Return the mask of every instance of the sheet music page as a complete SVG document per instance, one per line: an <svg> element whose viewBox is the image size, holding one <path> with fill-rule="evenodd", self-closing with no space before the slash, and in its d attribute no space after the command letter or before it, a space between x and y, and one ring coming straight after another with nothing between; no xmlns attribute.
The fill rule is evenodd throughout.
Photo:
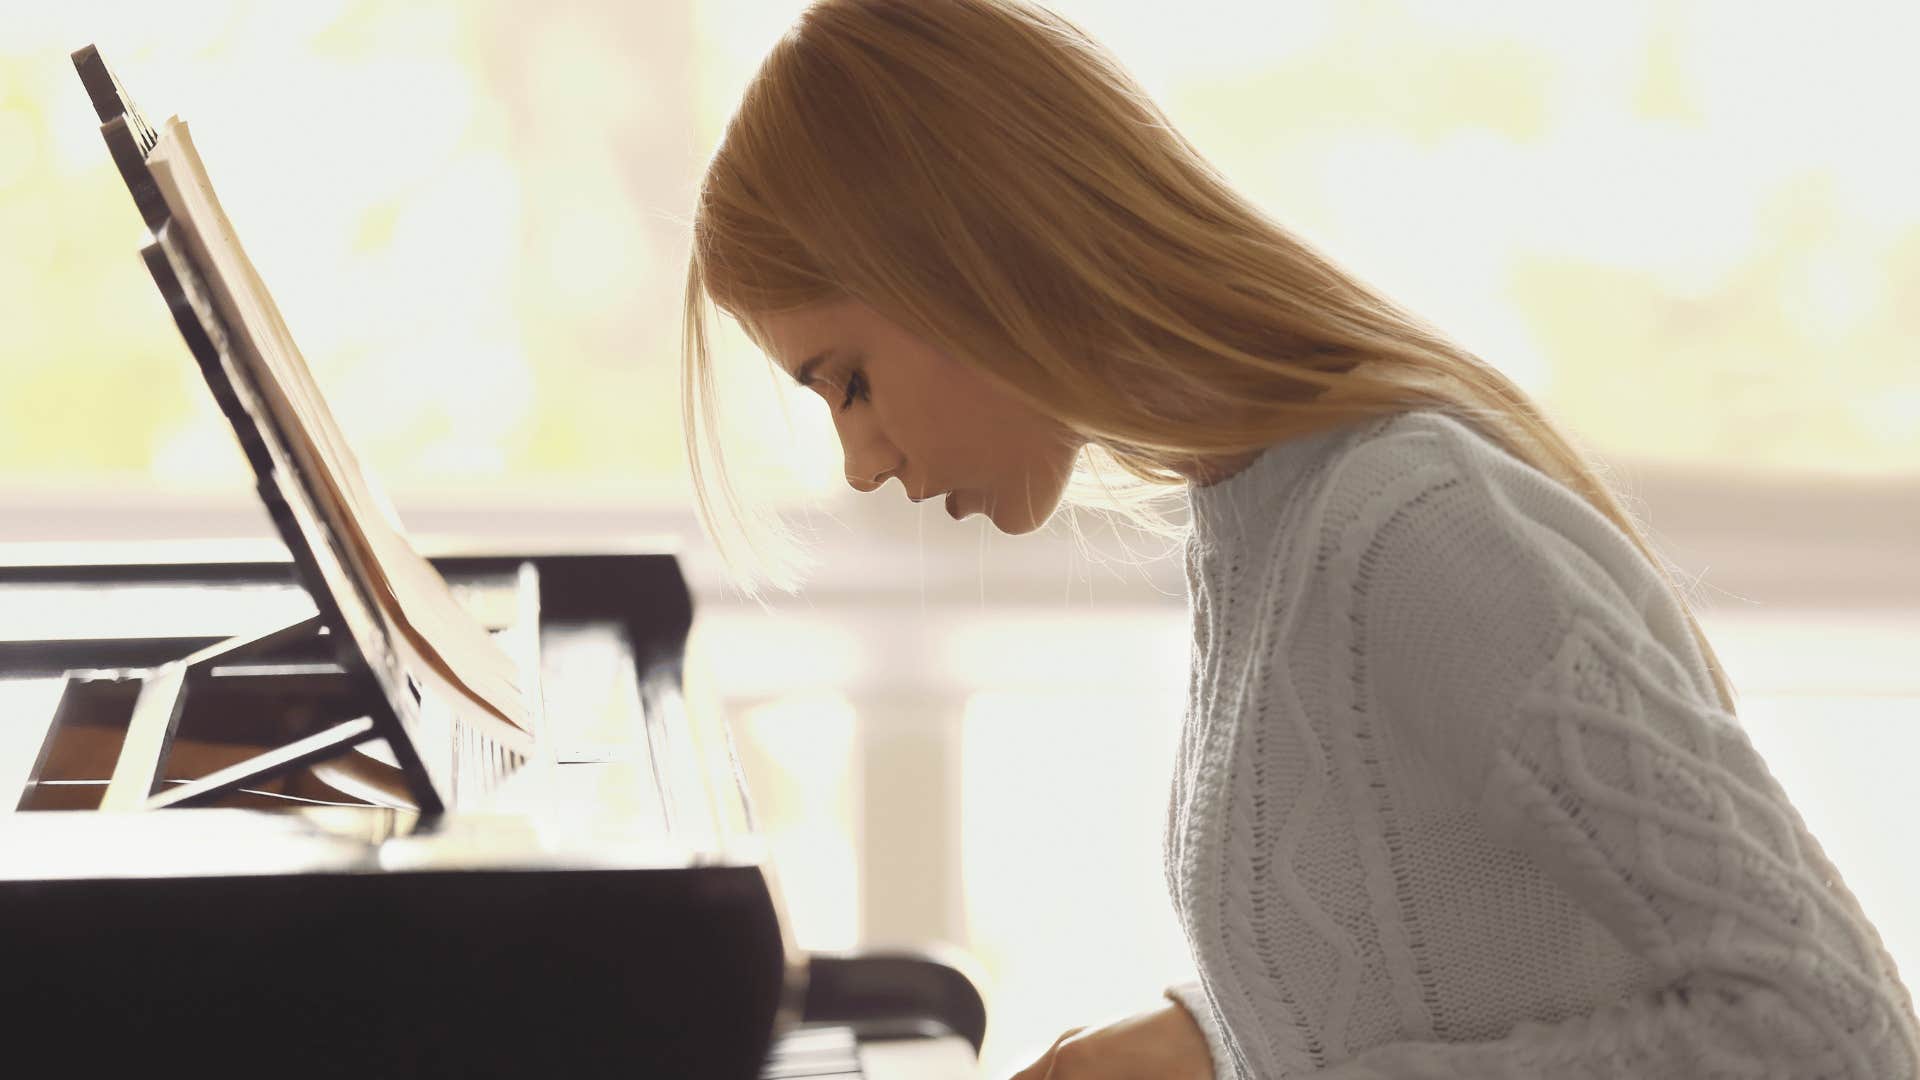
<svg viewBox="0 0 1920 1080"><path fill-rule="evenodd" d="M236 362L247 366L290 443L318 508L346 549L340 553L411 647L447 684L523 733L531 730L528 702L513 662L454 598L443 578L412 546L371 487L337 424L267 289L244 252L213 191L186 124L170 116L146 162L169 207L172 223L198 261L229 333L228 349Z"/></svg>

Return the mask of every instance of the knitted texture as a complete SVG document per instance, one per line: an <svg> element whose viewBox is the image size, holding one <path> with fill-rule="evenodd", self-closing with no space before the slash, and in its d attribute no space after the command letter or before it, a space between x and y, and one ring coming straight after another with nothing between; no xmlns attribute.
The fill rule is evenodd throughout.
<svg viewBox="0 0 1920 1080"><path fill-rule="evenodd" d="M1920 1076L1920 1024L1880 938L1733 716L1725 712L1679 603L1634 544L1586 501L1450 416L1423 410L1272 447L1227 481L1190 489L1195 529L1185 557L1194 632L1188 698L1163 839L1168 886L1200 978L1167 991L1200 1021L1220 1079L1297 1077L1348 1080L1556 1077L1822 1077L1897 1080Z"/></svg>

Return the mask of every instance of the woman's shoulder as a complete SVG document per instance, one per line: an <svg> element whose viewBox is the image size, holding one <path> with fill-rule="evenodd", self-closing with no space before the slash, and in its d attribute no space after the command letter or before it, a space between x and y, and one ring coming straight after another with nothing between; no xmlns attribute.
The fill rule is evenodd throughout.
<svg viewBox="0 0 1920 1080"><path fill-rule="evenodd" d="M1549 482L1544 474L1512 453L1480 423L1439 407L1422 407L1372 419L1356 427L1337 447L1324 473L1322 500L1331 510L1342 504L1357 506L1397 495L1401 502L1441 483L1464 481L1489 493L1493 487L1533 486Z"/></svg>
<svg viewBox="0 0 1920 1080"><path fill-rule="evenodd" d="M1420 407L1378 417L1359 426L1343 448L1346 455L1395 456L1410 462L1456 458L1462 454L1504 453L1499 443L1481 427L1444 408Z"/></svg>
<svg viewBox="0 0 1920 1080"><path fill-rule="evenodd" d="M1518 457L1476 423L1440 409L1418 409L1366 422L1337 450L1322 475L1311 518L1323 566L1363 556L1386 531L1427 534L1495 529L1519 542L1551 545L1550 533L1587 545L1614 546L1614 529L1601 512L1577 493Z"/></svg>
<svg viewBox="0 0 1920 1080"><path fill-rule="evenodd" d="M1321 476L1320 502L1323 518L1341 519L1360 507L1378 501L1382 496L1472 468L1474 459L1496 448L1482 434L1440 409L1421 408L1374 418L1349 430L1348 437L1335 444Z"/></svg>

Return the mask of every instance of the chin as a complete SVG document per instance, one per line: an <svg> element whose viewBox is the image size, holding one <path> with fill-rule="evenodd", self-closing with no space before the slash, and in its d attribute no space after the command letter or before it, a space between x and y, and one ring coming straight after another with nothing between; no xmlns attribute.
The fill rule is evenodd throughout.
<svg viewBox="0 0 1920 1080"><path fill-rule="evenodd" d="M1058 508L1064 492L1064 478L1060 483L1053 485L1040 484L1041 490L1036 491L1030 482L1023 498L1010 501L998 497L996 492L988 488L982 504L969 503L959 517L963 521L977 514L984 516L1002 534L1012 536L1024 535L1037 531L1049 521ZM983 489L974 489L977 494Z"/></svg>
<svg viewBox="0 0 1920 1080"><path fill-rule="evenodd" d="M1037 526L1029 521L1004 522L989 512L986 516L996 529L1004 535L1013 536L1022 535L1032 532Z"/></svg>
<svg viewBox="0 0 1920 1080"><path fill-rule="evenodd" d="M1056 506L1057 502L1048 505L1036 516L1027 507L1010 507L1003 509L996 505L981 511L999 532L1011 536L1024 535L1036 531L1049 520Z"/></svg>

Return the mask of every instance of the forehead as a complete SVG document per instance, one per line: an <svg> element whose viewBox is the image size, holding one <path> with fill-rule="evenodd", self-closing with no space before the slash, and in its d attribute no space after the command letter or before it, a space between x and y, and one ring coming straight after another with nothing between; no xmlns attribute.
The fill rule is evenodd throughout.
<svg viewBox="0 0 1920 1080"><path fill-rule="evenodd" d="M740 322L750 337L776 364L792 375L809 359L829 350L854 346L872 331L873 317L857 304L842 301L741 318Z"/></svg>

